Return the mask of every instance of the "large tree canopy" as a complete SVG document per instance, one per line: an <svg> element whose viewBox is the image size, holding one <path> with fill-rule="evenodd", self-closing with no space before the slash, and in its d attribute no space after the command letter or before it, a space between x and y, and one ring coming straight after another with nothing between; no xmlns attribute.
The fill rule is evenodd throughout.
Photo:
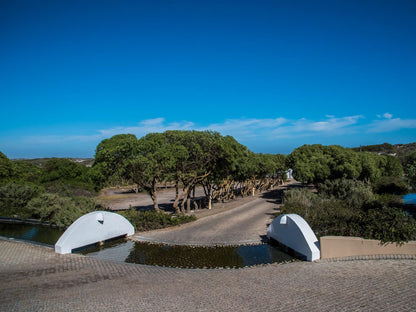
<svg viewBox="0 0 416 312"><path fill-rule="evenodd" d="M135 135L131 134L120 134L104 140L100 142L96 149L95 160L93 166L94 169L102 175L102 179L113 184L119 184L129 179L131 175L126 169L130 160L137 156L138 141Z"/></svg>
<svg viewBox="0 0 416 312"><path fill-rule="evenodd" d="M383 176L389 176L400 177L403 173L403 169L398 159L391 156L379 155L368 152L357 152L337 145L327 146L317 144L315 145L304 145L294 150L288 157L287 163L294 171L294 177L298 180L305 183L321 183L327 180L344 179L357 179L370 182L375 183Z"/></svg>
<svg viewBox="0 0 416 312"><path fill-rule="evenodd" d="M94 166L102 175L105 180L111 184L131 181L149 193L153 200L155 210L159 210L157 196L157 188L164 182L174 182L176 189L176 197L173 205L176 212L184 211L185 207L189 211L192 199L195 206L194 194L196 185L203 185L210 207L210 201L215 197L220 198L222 193L224 199L235 194L237 182L250 185L240 186L239 189L248 188L253 192L274 184L264 181L276 177L283 172L285 163L283 155L270 155L254 154L230 136L223 137L219 133L211 131L183 131L173 130L162 133L150 133L138 140L134 135L118 135L102 141L97 148ZM182 192L178 192L181 186Z"/></svg>

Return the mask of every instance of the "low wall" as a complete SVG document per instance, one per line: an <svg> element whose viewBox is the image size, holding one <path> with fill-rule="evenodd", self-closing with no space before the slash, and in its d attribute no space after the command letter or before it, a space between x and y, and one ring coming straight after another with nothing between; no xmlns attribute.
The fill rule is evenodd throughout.
<svg viewBox="0 0 416 312"><path fill-rule="evenodd" d="M320 238L321 259L337 258L355 256L380 255L416 255L416 241L412 241L403 244L389 243L383 244L377 240L372 240L355 237L325 236Z"/></svg>

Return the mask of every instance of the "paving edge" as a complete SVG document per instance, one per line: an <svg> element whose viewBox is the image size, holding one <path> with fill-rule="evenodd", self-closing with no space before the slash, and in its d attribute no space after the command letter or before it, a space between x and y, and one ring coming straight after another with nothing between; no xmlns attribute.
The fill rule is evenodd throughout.
<svg viewBox="0 0 416 312"><path fill-rule="evenodd" d="M235 242L218 242L202 243L192 242L174 241L170 241L155 239L156 238L144 237L139 235L135 235L127 239L137 242L168 245L173 246L177 245L182 246L208 247L216 247L227 246L225 247L234 246L240 246L261 245L266 243L256 240L251 240Z"/></svg>
<svg viewBox="0 0 416 312"><path fill-rule="evenodd" d="M356 256L340 257L336 258L320 259L313 262L315 262L319 263L320 262L335 262L346 261L367 260L416 260L416 255L397 254L395 255L376 255Z"/></svg>

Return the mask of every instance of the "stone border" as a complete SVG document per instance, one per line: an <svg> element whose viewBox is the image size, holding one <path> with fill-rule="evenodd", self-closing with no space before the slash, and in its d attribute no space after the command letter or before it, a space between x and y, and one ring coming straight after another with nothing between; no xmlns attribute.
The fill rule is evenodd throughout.
<svg viewBox="0 0 416 312"><path fill-rule="evenodd" d="M180 246L184 246L207 247L218 247L225 246L223 247L236 246L240 246L261 245L266 243L260 242L257 240L251 240L235 242L226 242L228 243L220 242L199 243L189 242L173 241L159 240L154 238L137 235L132 235L134 236L127 238L133 241L140 242L159 244L174 246L176 245Z"/></svg>
<svg viewBox="0 0 416 312"><path fill-rule="evenodd" d="M355 256L341 257L335 258L321 259L314 262L321 263L328 262L339 262L344 261L369 260L416 260L416 255L408 255L402 254L392 255L386 254L388 255L375 255L359 256Z"/></svg>

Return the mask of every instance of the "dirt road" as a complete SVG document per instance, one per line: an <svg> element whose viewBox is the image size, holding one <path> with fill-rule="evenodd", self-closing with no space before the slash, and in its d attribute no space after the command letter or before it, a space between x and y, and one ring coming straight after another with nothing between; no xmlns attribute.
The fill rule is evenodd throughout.
<svg viewBox="0 0 416 312"><path fill-rule="evenodd" d="M175 228L170 228L161 230L137 233L133 238L137 240L173 244L202 245L235 245L261 243L264 239L267 232L267 226L272 220L273 215L279 210L279 199L283 190L298 185L293 182L266 193L227 204L231 206L210 211L202 210L196 213L199 219L197 221Z"/></svg>
<svg viewBox="0 0 416 312"><path fill-rule="evenodd" d="M97 199L103 206L111 210L123 210L128 209L131 207L142 210L150 210L154 209L153 202L150 196L146 192L136 193L130 188L110 188L103 190ZM171 207L174 201L175 197L175 189L171 187L171 188L162 189L158 191L158 199L159 207L163 210L167 210L172 209ZM196 196L199 197L203 196L203 188L197 188L196 192Z"/></svg>

